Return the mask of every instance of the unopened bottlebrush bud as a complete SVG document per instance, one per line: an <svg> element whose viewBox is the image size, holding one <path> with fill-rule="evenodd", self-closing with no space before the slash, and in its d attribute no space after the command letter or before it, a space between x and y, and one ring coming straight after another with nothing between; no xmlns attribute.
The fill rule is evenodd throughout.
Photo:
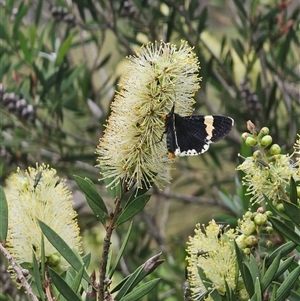
<svg viewBox="0 0 300 301"><path fill-rule="evenodd" d="M261 154L260 150L255 150L257 151L254 151L252 156L257 159L258 158L262 157L261 156Z"/></svg>
<svg viewBox="0 0 300 301"><path fill-rule="evenodd" d="M252 235L249 236L245 238L245 243L249 246L253 246L257 244L258 242L258 240L256 236Z"/></svg>
<svg viewBox="0 0 300 301"><path fill-rule="evenodd" d="M248 132L244 132L241 136L244 141L246 140L249 135L249 133Z"/></svg>
<svg viewBox="0 0 300 301"><path fill-rule="evenodd" d="M283 212L285 209L283 204L281 203L276 205L276 209L281 212Z"/></svg>
<svg viewBox="0 0 300 301"><path fill-rule="evenodd" d="M249 296L246 289L244 288L238 291L238 300L243 301L249 300ZM250 249L249 250L250 252Z"/></svg>
<svg viewBox="0 0 300 301"><path fill-rule="evenodd" d="M267 248L271 248L273 245L272 241L268 240L266 242L266 246Z"/></svg>
<svg viewBox="0 0 300 301"><path fill-rule="evenodd" d="M265 214L259 213L254 217L254 221L256 225L260 226L264 225L267 221L267 216Z"/></svg>
<svg viewBox="0 0 300 301"><path fill-rule="evenodd" d="M47 262L50 267L56 267L60 264L61 260L61 256L60 255L56 253L57 254L51 254L48 258Z"/></svg>
<svg viewBox="0 0 300 301"><path fill-rule="evenodd" d="M268 210L268 211L265 212L266 216L269 217L273 216L273 213L272 212Z"/></svg>
<svg viewBox="0 0 300 301"><path fill-rule="evenodd" d="M237 244L240 249L244 249L248 246L247 245L245 241L246 236L243 234L242 234L238 236L235 241L236 241Z"/></svg>
<svg viewBox="0 0 300 301"><path fill-rule="evenodd" d="M247 146L254 146L258 143L257 142L254 138L249 136L250 137L247 137L245 142Z"/></svg>
<svg viewBox="0 0 300 301"><path fill-rule="evenodd" d="M269 234L273 233L274 230L273 227L269 226L268 225L265 229L265 231Z"/></svg>
<svg viewBox="0 0 300 301"><path fill-rule="evenodd" d="M296 189L297 191L297 196L300 197L300 187L298 185Z"/></svg>
<svg viewBox="0 0 300 301"><path fill-rule="evenodd" d="M264 136L261 140L261 144L264 148L265 147L269 146L272 142L272 137L269 135Z"/></svg>
<svg viewBox="0 0 300 301"><path fill-rule="evenodd" d="M270 132L268 127L263 127L260 131L258 135L259 138L263 138L262 137L269 134L269 132Z"/></svg>
<svg viewBox="0 0 300 301"><path fill-rule="evenodd" d="M279 145L277 144L273 144L270 148L270 153L273 155L277 155L281 153L281 149Z"/></svg>

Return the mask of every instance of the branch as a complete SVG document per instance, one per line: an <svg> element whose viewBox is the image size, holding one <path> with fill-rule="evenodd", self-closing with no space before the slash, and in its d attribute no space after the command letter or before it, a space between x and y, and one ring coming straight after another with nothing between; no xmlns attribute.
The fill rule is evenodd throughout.
<svg viewBox="0 0 300 301"><path fill-rule="evenodd" d="M25 289L32 301L39 301L35 294L33 292L31 287L27 281L24 275L22 267L18 264L12 256L3 245L4 244L0 243L0 250L2 254L6 257L16 274L17 276L17 280L20 281L20 282Z"/></svg>
<svg viewBox="0 0 300 301"><path fill-rule="evenodd" d="M103 250L101 259L100 263L99 274L99 289L98 300L100 301L104 301L105 299L105 295L104 297L105 292L104 285L105 287L106 272L108 259L110 244L111 246L111 238L119 212L120 212L121 198L120 199L116 197L115 202L116 205L113 213L111 213L111 219L108 226L106 228L106 235L104 239Z"/></svg>

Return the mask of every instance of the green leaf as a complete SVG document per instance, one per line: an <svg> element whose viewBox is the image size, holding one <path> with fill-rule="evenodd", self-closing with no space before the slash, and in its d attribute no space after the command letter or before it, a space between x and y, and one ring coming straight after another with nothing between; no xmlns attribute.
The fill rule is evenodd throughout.
<svg viewBox="0 0 300 301"><path fill-rule="evenodd" d="M119 291L118 296L120 298L126 294L130 291L141 281L149 274L153 272L163 261L163 260L158 259L161 254L157 254L150 258L143 264L139 267L131 274L129 275L121 281L112 289L111 293L113 293L117 291Z"/></svg>
<svg viewBox="0 0 300 301"><path fill-rule="evenodd" d="M128 230L124 239L122 243L122 245L115 260L114 266L113 266L109 272L107 277L110 279L111 279L118 265L121 258L122 257L126 247L129 240L132 229L133 223L132 221L129 226Z"/></svg>
<svg viewBox="0 0 300 301"><path fill-rule="evenodd" d="M8 228L8 206L5 194L3 189L1 185L0 187L0 243L6 241Z"/></svg>
<svg viewBox="0 0 300 301"><path fill-rule="evenodd" d="M42 9L43 0L38 0L38 2L36 6L35 15L35 25L37 26L39 22Z"/></svg>
<svg viewBox="0 0 300 301"><path fill-rule="evenodd" d="M53 283L57 289L66 300L78 301L82 301L82 300L72 289L64 280L64 279L53 270L50 267L49 269L49 274L51 279Z"/></svg>
<svg viewBox="0 0 300 301"><path fill-rule="evenodd" d="M136 281L139 275L142 271L143 270L143 266L140 266L131 274L127 277L125 282L120 289L115 297L115 301L118 301L129 292L130 292L135 283L137 284L137 281Z"/></svg>
<svg viewBox="0 0 300 301"><path fill-rule="evenodd" d="M206 6L202 11L200 16L198 17L199 23L198 21L197 32L200 36L200 34L205 28L205 24L207 20L207 13L208 11Z"/></svg>
<svg viewBox="0 0 300 301"><path fill-rule="evenodd" d="M296 205L294 203L288 202L284 200L281 201L284 206L284 212L299 228L300 224L300 208Z"/></svg>
<svg viewBox="0 0 300 301"><path fill-rule="evenodd" d="M25 37L21 31L19 31L19 38L20 46L23 52L25 61L28 61L26 62L31 63L31 53L27 45L27 38L25 38Z"/></svg>
<svg viewBox="0 0 300 301"><path fill-rule="evenodd" d="M78 292L83 276L84 270L84 266L81 266L83 267L79 270L77 274L73 280L73 281L71 285L71 287L74 292Z"/></svg>
<svg viewBox="0 0 300 301"><path fill-rule="evenodd" d="M239 39L236 39L232 40L232 45L235 51L242 62L244 62L244 57L245 51L243 46Z"/></svg>
<svg viewBox="0 0 300 301"><path fill-rule="evenodd" d="M27 13L30 6L23 1L21 1L20 6L18 8L17 14L16 14L14 22L13 31L13 35L14 39L18 40L18 33L20 29L20 25L21 21L23 18Z"/></svg>
<svg viewBox="0 0 300 301"><path fill-rule="evenodd" d="M255 287L256 301L262 301L262 293L261 289L260 280L261 279L257 278L255 280Z"/></svg>
<svg viewBox="0 0 300 301"><path fill-rule="evenodd" d="M299 278L300 274L300 266L299 266L289 274L279 287L276 294L276 300L280 301L281 300L285 300L289 295L295 283Z"/></svg>
<svg viewBox="0 0 300 301"><path fill-rule="evenodd" d="M83 265L82 261L81 261L75 253L63 239L53 230L47 225L43 222L39 220L39 224L43 233L48 240L58 251L65 259L77 272L80 271L80 270ZM85 269L84 275L84 279L90 283L90 279Z"/></svg>
<svg viewBox="0 0 300 301"><path fill-rule="evenodd" d="M139 213L145 206L149 200L150 199L150 195L148 195L144 194L134 199L128 206L124 208L122 212L118 218L116 222L116 226L118 226L130 219Z"/></svg>
<svg viewBox="0 0 300 301"><path fill-rule="evenodd" d="M90 198L93 203L98 206L101 210L107 214L108 212L107 208L96 187L94 183L88 178L84 178L84 179L78 176L74 175L74 178L76 182L85 195L89 198Z"/></svg>
<svg viewBox="0 0 300 301"><path fill-rule="evenodd" d="M300 245L300 236L293 230L281 221L279 219L272 217L270 217L270 220L272 224L280 234L292 241L298 245Z"/></svg>
<svg viewBox="0 0 300 301"><path fill-rule="evenodd" d="M244 5L244 2L240 0L234 0L234 2L243 19L246 19L247 21L248 17L243 5Z"/></svg>
<svg viewBox="0 0 300 301"><path fill-rule="evenodd" d="M70 85L74 85L74 82L77 78L84 69L84 65L83 65L74 69L70 75L63 80L65 81L62 82L60 91L63 93L63 92L68 91L66 90L72 86Z"/></svg>
<svg viewBox="0 0 300 301"><path fill-rule="evenodd" d="M106 223L106 215L101 208L97 205L88 197L86 197L87 202L89 206L95 215L95 216L105 227Z"/></svg>
<svg viewBox="0 0 300 301"><path fill-rule="evenodd" d="M39 269L38 263L35 256L34 251L33 253L33 272L34 278L37 288L39 295L42 301L45 300L45 295L43 289L43 287L41 279L42 279Z"/></svg>
<svg viewBox="0 0 300 301"><path fill-rule="evenodd" d="M61 65L63 61L65 56L69 50L72 42L73 36L71 33L63 42L59 48L57 55L57 56L55 64L56 66L60 66Z"/></svg>
<svg viewBox="0 0 300 301"><path fill-rule="evenodd" d="M139 300L144 296L147 294L159 283L160 279L161 278L156 278L158 279L154 279L147 282L138 287L128 294L119 300L122 301L134 301Z"/></svg>
<svg viewBox="0 0 300 301"><path fill-rule="evenodd" d="M281 258L281 253L278 253L274 260L269 267L263 276L261 280L261 289L263 293L274 279L274 275L275 275L279 267L280 262Z"/></svg>
<svg viewBox="0 0 300 301"><path fill-rule="evenodd" d="M250 253L249 268L252 278L253 283L255 283L256 279L260 276L258 267L255 257L251 254Z"/></svg>
<svg viewBox="0 0 300 301"><path fill-rule="evenodd" d="M249 268L248 269L248 264L246 256L239 248L235 242L234 242L236 253L238 264L239 269L240 269L244 284L245 284L245 287L249 295L252 296L254 293L254 286Z"/></svg>
<svg viewBox="0 0 300 301"><path fill-rule="evenodd" d="M291 252L295 249L297 245L293 242L290 241L280 246L273 251L267 258L266 263L268 267L275 259L279 253L281 253L283 257L290 253Z"/></svg>
<svg viewBox="0 0 300 301"><path fill-rule="evenodd" d="M288 258L280 264L280 265L277 271L276 272L275 276L272 278L275 279L277 278L281 275L285 272L286 272L293 262L294 261L294 257L290 257Z"/></svg>

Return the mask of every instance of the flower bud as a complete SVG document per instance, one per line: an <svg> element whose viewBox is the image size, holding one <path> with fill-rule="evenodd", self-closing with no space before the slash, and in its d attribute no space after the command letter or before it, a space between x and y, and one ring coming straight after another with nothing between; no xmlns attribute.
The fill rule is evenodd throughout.
<svg viewBox="0 0 300 301"><path fill-rule="evenodd" d="M256 159L261 157L261 153L260 150L255 150L257 151L254 151L252 156Z"/></svg>
<svg viewBox="0 0 300 301"><path fill-rule="evenodd" d="M263 138L262 137L269 134L269 132L270 132L268 127L263 127L260 131L258 135L259 138Z"/></svg>
<svg viewBox="0 0 300 301"><path fill-rule="evenodd" d="M60 263L61 261L61 257L60 255L56 253L57 254L52 254L46 259L48 259L47 262L49 265L49 266L53 267L57 267Z"/></svg>
<svg viewBox="0 0 300 301"><path fill-rule="evenodd" d="M252 235L249 236L244 239L245 243L249 246L253 246L257 244L258 242L258 240L256 236Z"/></svg>
<svg viewBox="0 0 300 301"><path fill-rule="evenodd" d="M273 144L270 149L270 153L273 155L277 155L281 153L281 149L279 145L277 144Z"/></svg>
<svg viewBox="0 0 300 301"><path fill-rule="evenodd" d="M241 136L244 141L246 140L246 139L249 135L249 133L248 132L244 132Z"/></svg>
<svg viewBox="0 0 300 301"><path fill-rule="evenodd" d="M236 242L239 248L241 249L245 249L247 247L247 243L246 245L245 240L246 236L243 234L239 235L236 239Z"/></svg>
<svg viewBox="0 0 300 301"><path fill-rule="evenodd" d="M296 189L297 191L297 195L300 199L300 187L298 185Z"/></svg>
<svg viewBox="0 0 300 301"><path fill-rule="evenodd" d="M271 248L273 245L272 241L268 240L266 242L266 246L267 248Z"/></svg>
<svg viewBox="0 0 300 301"><path fill-rule="evenodd" d="M255 146L257 143L257 141L252 137L249 136L247 137L245 142L247 146Z"/></svg>
<svg viewBox="0 0 300 301"><path fill-rule="evenodd" d="M244 301L249 300L249 296L246 289L244 288L238 291L238 298L240 301Z"/></svg>
<svg viewBox="0 0 300 301"><path fill-rule="evenodd" d="M272 212L268 210L268 211L265 212L266 216L269 217L273 216L273 213Z"/></svg>
<svg viewBox="0 0 300 301"><path fill-rule="evenodd" d="M264 225L267 221L267 216L265 214L259 213L254 217L254 221L256 225L260 226Z"/></svg>
<svg viewBox="0 0 300 301"><path fill-rule="evenodd" d="M269 135L264 136L261 140L261 144L264 148L265 147L269 146L272 142L272 137Z"/></svg>
<svg viewBox="0 0 300 301"><path fill-rule="evenodd" d="M273 233L273 229L274 231L273 227L269 226L268 225L265 229L265 231L269 234Z"/></svg>
<svg viewBox="0 0 300 301"><path fill-rule="evenodd" d="M251 218L252 216L252 212L251 211L247 211L244 215L245 218Z"/></svg>
<svg viewBox="0 0 300 301"><path fill-rule="evenodd" d="M281 203L276 205L276 209L281 212L283 212L285 209L283 204Z"/></svg>
<svg viewBox="0 0 300 301"><path fill-rule="evenodd" d="M257 210L257 213L264 213L264 208L263 207L259 207Z"/></svg>

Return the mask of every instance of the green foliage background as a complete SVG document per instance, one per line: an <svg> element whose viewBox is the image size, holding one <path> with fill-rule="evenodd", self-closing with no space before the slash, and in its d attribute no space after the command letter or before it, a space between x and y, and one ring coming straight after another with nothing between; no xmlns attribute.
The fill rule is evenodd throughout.
<svg viewBox="0 0 300 301"><path fill-rule="evenodd" d="M182 300L182 284L185 280L185 243L197 222L204 223L212 218L233 221L247 210L247 198L235 181L238 152L248 155L241 144L240 133L246 130L246 120L252 120L258 128L268 126L275 141L289 152L300 129L299 52L299 6L296 1L282 3L278 1L203 1L191 0L141 1L137 0L123 1L90 0L63 1L20 1L9 0L0 2L0 72L1 82L0 99L1 149L0 170L1 182L19 166L25 168L42 161L57 169L61 177L67 178L73 191L83 237L85 251L100 254L103 237L96 219L87 206L74 181L73 174L91 178L96 183L100 177L94 152L109 112L109 105L113 100L118 80L127 57L147 41L162 40L177 44L183 39L193 46L201 64L201 88L195 97L196 101L195 114L221 114L231 116L235 121L235 127L225 141L213 146L206 155L190 158L183 158L176 164L171 185L162 191L153 188L151 201L147 205L144 211L135 218L133 233L119 271L119 275L126 275L152 255L162 251L166 261L157 272L163 279L158 291L151 291L146 300ZM221 201L225 191L242 198L242 202L233 209ZM125 233L120 226L115 233L116 247L121 243ZM98 187L108 207L113 206L101 182ZM94 257L92 261L96 267L100 258Z"/></svg>

